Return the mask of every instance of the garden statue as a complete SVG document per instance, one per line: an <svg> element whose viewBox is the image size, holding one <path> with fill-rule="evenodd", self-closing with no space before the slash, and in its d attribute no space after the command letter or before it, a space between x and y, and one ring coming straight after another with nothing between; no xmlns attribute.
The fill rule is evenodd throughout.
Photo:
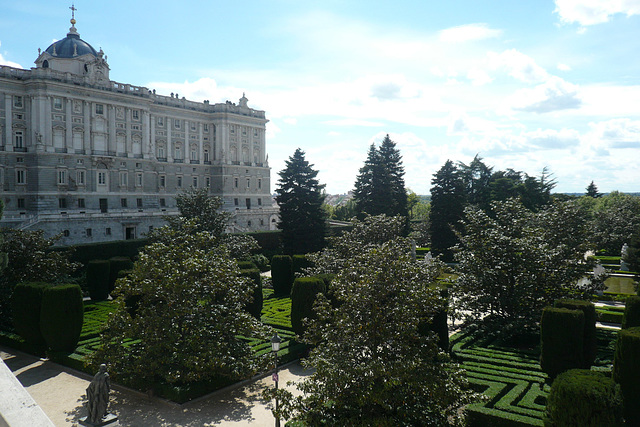
<svg viewBox="0 0 640 427"><path fill-rule="evenodd" d="M106 364L101 364L98 372L95 376L86 390L88 401L88 414L87 421L96 424L100 423L107 414L107 409L109 401L110 383L109 375L106 371Z"/></svg>
<svg viewBox="0 0 640 427"><path fill-rule="evenodd" d="M621 257L620 270L623 271L629 271L629 266L627 262L626 262L628 254L629 248L627 243L624 243L621 250Z"/></svg>

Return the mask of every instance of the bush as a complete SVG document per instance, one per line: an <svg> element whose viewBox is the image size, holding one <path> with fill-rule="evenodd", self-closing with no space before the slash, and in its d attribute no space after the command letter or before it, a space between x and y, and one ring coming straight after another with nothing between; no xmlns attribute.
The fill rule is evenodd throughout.
<svg viewBox="0 0 640 427"><path fill-rule="evenodd" d="M120 272L124 270L131 270L133 267L133 263L129 257L113 257L109 259L109 293L113 292L115 285L116 281L120 276Z"/></svg>
<svg viewBox="0 0 640 427"><path fill-rule="evenodd" d="M309 268L313 266L313 263L309 260L307 259L306 255L293 255L292 260L292 267L294 275L296 274L294 273L302 273L304 269Z"/></svg>
<svg viewBox="0 0 640 427"><path fill-rule="evenodd" d="M624 315L622 322L622 327L623 329L640 326L640 296L630 296L626 299Z"/></svg>
<svg viewBox="0 0 640 427"><path fill-rule="evenodd" d="M272 282L275 296L286 296L290 294L293 281L292 258L287 255L275 255L272 259L271 263L272 267Z"/></svg>
<svg viewBox="0 0 640 427"><path fill-rule="evenodd" d="M541 369L552 379L562 372L574 368L578 368L584 363L584 347L583 343L584 337L584 313L580 310L573 310L562 308L546 307L543 311L541 321Z"/></svg>
<svg viewBox="0 0 640 427"><path fill-rule="evenodd" d="M109 295L110 271L110 262L107 260L93 260L88 263L86 279L91 300L98 301L106 300Z"/></svg>
<svg viewBox="0 0 640 427"><path fill-rule="evenodd" d="M640 426L640 327L631 327L633 328L623 329L618 333L614 358L613 374L613 378L621 387L624 403L624 414L627 425Z"/></svg>
<svg viewBox="0 0 640 427"><path fill-rule="evenodd" d="M252 261L248 260L243 260L241 261L237 261L239 269L241 270L245 270L256 269L257 267Z"/></svg>
<svg viewBox="0 0 640 427"><path fill-rule="evenodd" d="M140 249L150 243L150 239L136 239L83 244L71 246L74 250L71 257L72 261L80 262L86 266L91 260L98 259L108 259L114 257L126 257L133 259L137 256ZM54 250L64 250L69 248L62 247L60 249L56 248Z"/></svg>
<svg viewBox="0 0 640 427"><path fill-rule="evenodd" d="M597 350L596 321L597 316L595 307L590 301L580 300L562 299L555 302L555 308L565 308L575 310L580 310L584 313L583 350L583 364L579 367L586 369L590 368L596 358Z"/></svg>
<svg viewBox="0 0 640 427"><path fill-rule="evenodd" d="M74 284L45 287L42 298L42 305L40 315L40 328L43 336L50 350L57 352L63 352L72 353L76 348L82 329L84 317L84 308L82 292L79 286Z"/></svg>
<svg viewBox="0 0 640 427"><path fill-rule="evenodd" d="M257 267L261 272L265 272L270 270L271 268L269 261L269 260L265 255L261 254L251 255L251 260Z"/></svg>
<svg viewBox="0 0 640 427"><path fill-rule="evenodd" d="M300 336L304 335L305 329L303 319L308 318L316 318L315 313L313 310L313 305L318 294L326 292L326 288L322 279L315 277L305 277L295 279L291 293L291 322L293 331Z"/></svg>
<svg viewBox="0 0 640 427"><path fill-rule="evenodd" d="M551 427L586 427L590 426L597 427L613 427L622 425L622 397L619 386L610 378L599 372L581 369L572 369L559 375L553 383L547 399L547 404L545 412L544 425Z"/></svg>
<svg viewBox="0 0 640 427"><path fill-rule="evenodd" d="M13 291L11 303L14 326L17 334L21 336L25 341L30 350L38 354L43 354L46 348L46 342L41 332L40 325L40 316L42 304L43 292L50 284L39 282L33 283L21 283L15 286Z"/></svg>
<svg viewBox="0 0 640 427"><path fill-rule="evenodd" d="M256 318L260 320L263 304L263 300L262 285L260 272L256 267L249 269L242 269L240 272L240 276L247 277L251 279L254 285L253 290L253 297L252 302L247 305L246 308L247 312Z"/></svg>

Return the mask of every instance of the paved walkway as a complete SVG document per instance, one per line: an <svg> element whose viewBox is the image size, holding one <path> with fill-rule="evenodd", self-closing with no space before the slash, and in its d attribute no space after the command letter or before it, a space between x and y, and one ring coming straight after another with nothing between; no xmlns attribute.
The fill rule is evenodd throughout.
<svg viewBox="0 0 640 427"><path fill-rule="evenodd" d="M271 375L237 388L227 388L201 399L182 405L173 404L160 399L150 398L142 394L114 385L111 395L110 411L118 415L122 426L274 426L274 419L266 401L261 400L261 392L266 387L273 387ZM80 418L86 416L86 410L83 405L86 389L90 381L90 376L55 363L0 346L0 355L9 368L56 426L77 426ZM287 365L280 373L280 386L284 385L291 380L297 381L310 374L297 363Z"/></svg>

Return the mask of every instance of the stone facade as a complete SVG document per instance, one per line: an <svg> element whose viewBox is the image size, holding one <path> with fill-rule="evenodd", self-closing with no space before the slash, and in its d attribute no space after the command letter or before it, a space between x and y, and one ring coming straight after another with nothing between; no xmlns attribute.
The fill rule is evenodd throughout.
<svg viewBox="0 0 640 427"><path fill-rule="evenodd" d="M28 229L43 229L48 235L63 234L60 245L142 237L145 232L164 223L163 216L176 214L175 195L191 187L208 187L211 194L222 197L225 210L233 212L227 232L275 229L278 218L270 193L270 170L266 153L265 126L268 121L264 112L250 108L244 93L238 104L230 102L215 104L188 101L179 95L161 96L146 88L110 81L107 57L101 50L97 52L79 37L73 20L66 38L56 42L37 56L36 67L29 70L0 66L0 195L6 206L1 226Z"/></svg>

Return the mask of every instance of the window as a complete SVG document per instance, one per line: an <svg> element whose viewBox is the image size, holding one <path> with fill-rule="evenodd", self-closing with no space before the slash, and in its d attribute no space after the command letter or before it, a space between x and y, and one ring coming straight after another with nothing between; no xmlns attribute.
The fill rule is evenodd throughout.
<svg viewBox="0 0 640 427"><path fill-rule="evenodd" d="M24 163L24 158L22 157L17 157L16 159L16 163Z"/></svg>
<svg viewBox="0 0 640 427"><path fill-rule="evenodd" d="M141 163L136 163L135 166L137 168L141 168L141 166L142 168Z"/></svg>
<svg viewBox="0 0 640 427"><path fill-rule="evenodd" d="M208 150L204 150L204 160L205 162L209 162L210 161L209 158L209 152Z"/></svg>
<svg viewBox="0 0 640 427"><path fill-rule="evenodd" d="M192 182L192 184L193 188L197 188L198 186L198 177L193 177Z"/></svg>
<svg viewBox="0 0 640 427"><path fill-rule="evenodd" d="M159 178L159 185L162 189L163 188L166 186L166 176L164 175L160 175Z"/></svg>
<svg viewBox="0 0 640 427"><path fill-rule="evenodd" d="M15 148L24 148L24 135L22 131L16 131L14 135L14 144Z"/></svg>
<svg viewBox="0 0 640 427"><path fill-rule="evenodd" d="M128 185L128 172L121 172L120 175L120 186L125 187Z"/></svg>
<svg viewBox="0 0 640 427"><path fill-rule="evenodd" d="M139 110L132 110L132 116L133 120L139 120Z"/></svg>
<svg viewBox="0 0 640 427"><path fill-rule="evenodd" d="M182 188L182 178L183 177L179 176L177 178L177 186L178 188Z"/></svg>
<svg viewBox="0 0 640 427"><path fill-rule="evenodd" d="M127 206L127 199L125 198L121 198L121 207L126 208Z"/></svg>
<svg viewBox="0 0 640 427"><path fill-rule="evenodd" d="M251 200L250 198L246 198L246 205L247 209L251 209Z"/></svg>
<svg viewBox="0 0 640 427"><path fill-rule="evenodd" d="M160 197L159 202L160 207L164 207L166 206L166 202L165 198L161 198Z"/></svg>
<svg viewBox="0 0 640 427"><path fill-rule="evenodd" d="M197 161L198 158L197 153L197 149L192 147L190 154L190 159L193 161Z"/></svg>
<svg viewBox="0 0 640 427"><path fill-rule="evenodd" d="M239 182L238 178L234 178L234 187L237 188L238 188L238 182Z"/></svg>
<svg viewBox="0 0 640 427"><path fill-rule="evenodd" d="M157 125L161 127L165 126L164 125L164 118L162 117L158 117L157 120Z"/></svg>
<svg viewBox="0 0 640 427"><path fill-rule="evenodd" d="M77 200L78 208L85 208L85 200L84 198L80 198Z"/></svg>
<svg viewBox="0 0 640 427"><path fill-rule="evenodd" d="M62 108L62 100L63 99L55 97L57 98L54 98L53 103L54 109L59 110L63 109Z"/></svg>
<svg viewBox="0 0 640 427"><path fill-rule="evenodd" d="M92 230L91 228L87 228L86 231L86 235L87 237L91 237L92 235Z"/></svg>
<svg viewBox="0 0 640 427"><path fill-rule="evenodd" d="M176 129L180 129L181 127L181 121L176 119L175 121L174 119L174 126Z"/></svg>
<svg viewBox="0 0 640 427"><path fill-rule="evenodd" d="M58 178L58 185L66 185L67 181L67 171L65 170L58 170L57 176Z"/></svg>
<svg viewBox="0 0 640 427"><path fill-rule="evenodd" d="M208 124L204 124L203 127L204 132L209 132L209 126Z"/></svg>
<svg viewBox="0 0 640 427"><path fill-rule="evenodd" d="M70 232L67 228L66 230L63 230L63 235L64 237L68 237L70 236Z"/></svg>
<svg viewBox="0 0 640 427"><path fill-rule="evenodd" d="M182 153L181 147L180 145L176 145L175 150L175 159L181 159L183 158Z"/></svg>
<svg viewBox="0 0 640 427"><path fill-rule="evenodd" d="M76 171L76 184L82 186L86 185L85 184L86 172L83 170L80 170Z"/></svg>
<svg viewBox="0 0 640 427"><path fill-rule="evenodd" d="M160 146L159 148L158 146L158 158L164 159L166 158L165 151L164 147Z"/></svg>
<svg viewBox="0 0 640 427"><path fill-rule="evenodd" d="M112 228L109 227L105 228L105 235L111 235L111 229Z"/></svg>
<svg viewBox="0 0 640 427"><path fill-rule="evenodd" d="M96 114L103 115L104 113L104 105L102 104L96 104L95 106L95 110Z"/></svg>
<svg viewBox="0 0 640 427"><path fill-rule="evenodd" d="M210 177L206 177L206 186L207 188L210 187Z"/></svg>
<svg viewBox="0 0 640 427"><path fill-rule="evenodd" d="M26 184L26 171L21 169L17 169L19 170L16 170L16 183L19 184Z"/></svg>
<svg viewBox="0 0 640 427"><path fill-rule="evenodd" d="M261 206L262 206L262 199L260 198L258 198L258 205Z"/></svg>
<svg viewBox="0 0 640 427"><path fill-rule="evenodd" d="M247 226L250 227L252 226L252 223L250 219L247 223Z"/></svg>
<svg viewBox="0 0 640 427"><path fill-rule="evenodd" d="M258 179L257 185L258 183L258 189L261 189L261 185L262 181L261 179Z"/></svg>
<svg viewBox="0 0 640 427"><path fill-rule="evenodd" d="M142 187L143 183L143 174L141 173L137 173L136 176L136 186L138 187Z"/></svg>
<svg viewBox="0 0 640 427"><path fill-rule="evenodd" d="M76 163L79 165L80 165L84 164L84 160L82 159L77 159Z"/></svg>
<svg viewBox="0 0 640 427"><path fill-rule="evenodd" d="M67 207L67 202L66 198L59 198L58 200L59 204L59 208L62 209L66 209Z"/></svg>
<svg viewBox="0 0 640 427"><path fill-rule="evenodd" d="M250 180L248 177L246 180L246 188L250 188Z"/></svg>
<svg viewBox="0 0 640 427"><path fill-rule="evenodd" d="M18 198L17 201L17 208L20 209L24 209L25 207L25 199L23 198Z"/></svg>
<svg viewBox="0 0 640 427"><path fill-rule="evenodd" d="M193 122L191 122L191 126L190 127L192 131L195 131L196 129L196 124Z"/></svg>
<svg viewBox="0 0 640 427"><path fill-rule="evenodd" d="M106 172L98 172L98 184L101 185L106 185Z"/></svg>
<svg viewBox="0 0 640 427"><path fill-rule="evenodd" d="M14 108L23 108L23 97L21 96L14 96L13 99L14 102L13 103Z"/></svg>
<svg viewBox="0 0 640 427"><path fill-rule="evenodd" d="M141 198L137 198L136 200L136 204L138 208L142 208L143 206L143 199Z"/></svg>
<svg viewBox="0 0 640 427"><path fill-rule="evenodd" d="M153 225L150 225L148 228L149 233L153 231L154 227Z"/></svg>
<svg viewBox="0 0 640 427"><path fill-rule="evenodd" d="M263 226L264 226L264 219L261 218L260 221L260 225Z"/></svg>
<svg viewBox="0 0 640 427"><path fill-rule="evenodd" d="M238 198L234 198L234 205L237 206L239 205L239 200Z"/></svg>

